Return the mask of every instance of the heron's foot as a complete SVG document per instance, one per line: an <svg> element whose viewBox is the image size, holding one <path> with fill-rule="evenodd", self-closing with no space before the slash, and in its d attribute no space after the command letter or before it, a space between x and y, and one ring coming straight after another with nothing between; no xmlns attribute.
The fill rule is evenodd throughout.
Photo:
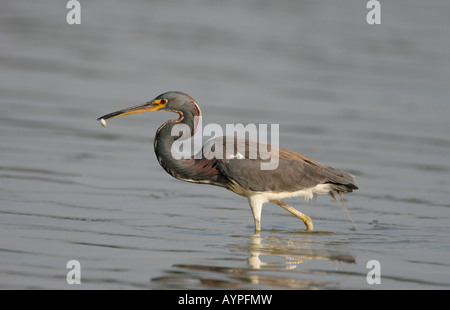
<svg viewBox="0 0 450 310"><path fill-rule="evenodd" d="M313 229L313 225L312 221L310 217L306 215L304 215L304 218L301 218L304 223L306 227L306 231L312 231Z"/></svg>
<svg viewBox="0 0 450 310"><path fill-rule="evenodd" d="M306 231L312 231L313 229L313 225L312 221L310 217L302 213L296 209L280 200L278 201L271 201L274 203L278 205L289 212L293 214L303 221L306 227Z"/></svg>

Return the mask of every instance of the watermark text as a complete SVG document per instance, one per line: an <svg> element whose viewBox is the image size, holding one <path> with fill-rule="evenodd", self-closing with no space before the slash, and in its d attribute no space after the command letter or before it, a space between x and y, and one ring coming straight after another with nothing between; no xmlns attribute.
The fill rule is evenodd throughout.
<svg viewBox="0 0 450 310"><path fill-rule="evenodd" d="M197 131L193 137L191 134L191 129L188 124L179 123L172 127L171 135L177 138L172 145L171 154L174 159L187 159L191 158L200 159L204 158L209 159L255 159L259 160L261 170L273 170L277 168L279 163L279 124L270 124L270 128L265 124L249 124L245 125L241 124L226 124L224 133L223 127L218 124L210 123L203 127L200 122L195 121L199 124ZM210 138L203 144L203 137Z"/></svg>

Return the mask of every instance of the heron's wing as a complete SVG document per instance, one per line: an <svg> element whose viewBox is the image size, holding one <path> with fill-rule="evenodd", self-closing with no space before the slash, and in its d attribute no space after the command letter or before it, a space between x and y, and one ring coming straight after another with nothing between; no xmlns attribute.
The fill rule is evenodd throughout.
<svg viewBox="0 0 450 310"><path fill-rule="evenodd" d="M340 191L346 192L350 192L354 189L359 189L355 184L355 179L353 175L346 171L336 168L330 166L326 166L319 163L307 157L289 150L284 149L280 149L280 158L283 158L287 160L292 160L303 163L303 166L306 170L315 175L314 177L316 180L321 179L323 180L317 184L330 184L334 185L334 189Z"/></svg>
<svg viewBox="0 0 450 310"><path fill-rule="evenodd" d="M245 189L254 191L293 192L308 188L314 187L319 184L329 184L341 191L350 191L357 188L354 184L354 179L352 175L342 170L322 165L306 157L291 151L259 143L241 138L235 138L234 143L223 143L224 156L222 160L219 160L217 166L220 172L229 179L235 182ZM271 162L279 161L275 169L263 170L261 164ZM245 150L239 150L239 144L245 145ZM216 143L217 150L218 141L210 141Z"/></svg>

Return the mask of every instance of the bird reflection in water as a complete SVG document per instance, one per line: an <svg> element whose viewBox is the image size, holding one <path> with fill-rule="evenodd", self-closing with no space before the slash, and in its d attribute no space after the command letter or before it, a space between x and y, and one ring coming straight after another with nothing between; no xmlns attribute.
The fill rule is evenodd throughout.
<svg viewBox="0 0 450 310"><path fill-rule="evenodd" d="M281 289L319 289L330 288L330 282L319 280L317 276L318 272L312 269L308 269L308 262L315 261L331 261L336 263L338 270L342 264L352 264L356 262L354 257L350 254L328 249L335 248L335 244L331 246L325 243L320 246L316 242L313 247L311 236L304 235L293 237L261 237L258 233L250 236L248 245L237 244L238 252L248 251L247 267L224 267L231 264L241 265L246 263L234 257L221 260L222 265L211 265L179 264L173 265L172 269L165 271L166 275L151 279L152 286L156 288L220 288L249 289L261 287L271 287ZM317 232L313 234L330 234L325 232ZM247 238L242 235L235 238ZM320 276L327 272L321 271Z"/></svg>

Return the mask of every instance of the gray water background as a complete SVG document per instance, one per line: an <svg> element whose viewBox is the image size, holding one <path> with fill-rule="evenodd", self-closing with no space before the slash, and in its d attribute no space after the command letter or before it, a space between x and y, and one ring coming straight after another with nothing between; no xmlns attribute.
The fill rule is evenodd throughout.
<svg viewBox="0 0 450 310"><path fill-rule="evenodd" d="M366 1L199 1L81 1L81 25L67 25L65 1L2 1L0 12L0 289L359 289L450 289L450 176L450 2L446 0L422 1L414 0L382 1L380 26L366 24ZM166 112L137 115L110 121L106 130L96 120L97 116L144 102L168 90L181 90L193 96L202 108L204 123L280 124L280 145L326 164L353 172L360 190L346 196L347 207L356 224L356 230L336 203L329 196L319 196L313 206L299 198L288 202L313 218L316 232L306 233L302 222L276 205L264 205L261 236L253 236L253 219L246 199L220 188L177 181L163 171L153 153L153 136L159 125L174 115ZM81 263L81 285L68 285L66 263L73 258ZM370 285L366 280L369 260L381 262L381 285Z"/></svg>

